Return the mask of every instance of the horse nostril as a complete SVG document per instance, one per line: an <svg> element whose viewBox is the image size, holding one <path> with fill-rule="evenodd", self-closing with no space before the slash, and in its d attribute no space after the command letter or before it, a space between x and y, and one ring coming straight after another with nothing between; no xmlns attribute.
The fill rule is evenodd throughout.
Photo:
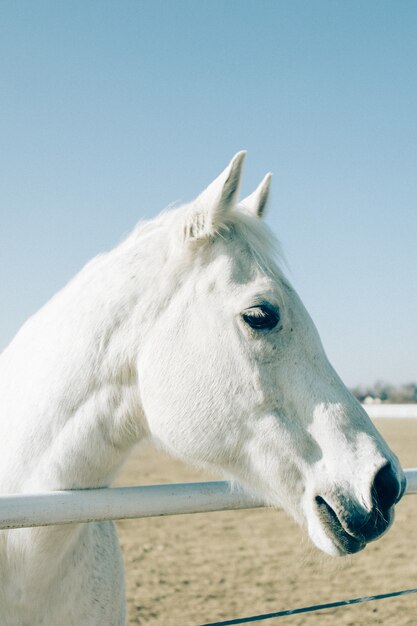
<svg viewBox="0 0 417 626"><path fill-rule="evenodd" d="M383 511L387 511L396 503L399 498L401 490L401 485L390 463L388 463L379 470L375 477L372 490L373 496L376 501L375 504L380 507Z"/></svg>

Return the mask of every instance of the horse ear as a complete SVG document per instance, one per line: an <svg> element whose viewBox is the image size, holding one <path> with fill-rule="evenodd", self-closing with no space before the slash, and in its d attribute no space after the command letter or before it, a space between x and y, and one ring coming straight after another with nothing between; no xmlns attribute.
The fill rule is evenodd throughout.
<svg viewBox="0 0 417 626"><path fill-rule="evenodd" d="M246 155L246 151L241 151L236 154L225 169L197 198L193 203L192 211L185 225L184 230L186 239L200 239L215 234L223 222L226 215L236 203L238 194L243 162Z"/></svg>
<svg viewBox="0 0 417 626"><path fill-rule="evenodd" d="M243 200L239 203L242 205L256 216L261 218L264 215L268 201L270 189L270 185L272 177L272 173L268 173L254 192L248 196Z"/></svg>

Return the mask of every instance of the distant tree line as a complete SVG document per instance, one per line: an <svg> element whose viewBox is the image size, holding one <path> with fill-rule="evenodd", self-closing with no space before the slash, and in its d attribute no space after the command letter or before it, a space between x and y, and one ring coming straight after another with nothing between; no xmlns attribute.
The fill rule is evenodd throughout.
<svg viewBox="0 0 417 626"><path fill-rule="evenodd" d="M352 394L361 402L366 401L364 400L391 403L417 403L417 383L408 383L397 386L379 381L371 386L357 386L351 389Z"/></svg>

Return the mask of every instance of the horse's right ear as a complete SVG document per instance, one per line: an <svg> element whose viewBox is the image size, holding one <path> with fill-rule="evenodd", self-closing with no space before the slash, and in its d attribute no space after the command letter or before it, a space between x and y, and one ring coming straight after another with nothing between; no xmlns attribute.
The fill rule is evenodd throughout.
<svg viewBox="0 0 417 626"><path fill-rule="evenodd" d="M190 240L195 240L204 238L216 234L223 223L228 212L236 205L243 163L246 153L244 150L235 155L227 167L196 199L192 204L192 208L184 225L184 238Z"/></svg>

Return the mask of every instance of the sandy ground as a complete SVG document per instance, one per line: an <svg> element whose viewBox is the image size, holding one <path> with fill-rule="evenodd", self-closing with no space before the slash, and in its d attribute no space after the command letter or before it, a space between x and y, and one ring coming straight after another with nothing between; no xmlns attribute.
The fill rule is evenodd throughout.
<svg viewBox="0 0 417 626"><path fill-rule="evenodd" d="M404 589L417 587L417 535L412 534L416 524L417 496L408 496L398 505L396 521L387 535L355 556L335 559L321 555L283 512L264 509L188 515L117 522L125 559L129 625L142 624L153 626L193 626L223 619L228 619ZM271 626L280 623L296 626L340 625L355 626L380 624L398 626L417 624L417 594L408 596L335 609L312 614L265 620L259 623ZM148 449L134 454L124 469L117 484L145 484L202 480L213 478L169 458L156 451ZM376 424L406 467L417 466L417 420L381 420Z"/></svg>

